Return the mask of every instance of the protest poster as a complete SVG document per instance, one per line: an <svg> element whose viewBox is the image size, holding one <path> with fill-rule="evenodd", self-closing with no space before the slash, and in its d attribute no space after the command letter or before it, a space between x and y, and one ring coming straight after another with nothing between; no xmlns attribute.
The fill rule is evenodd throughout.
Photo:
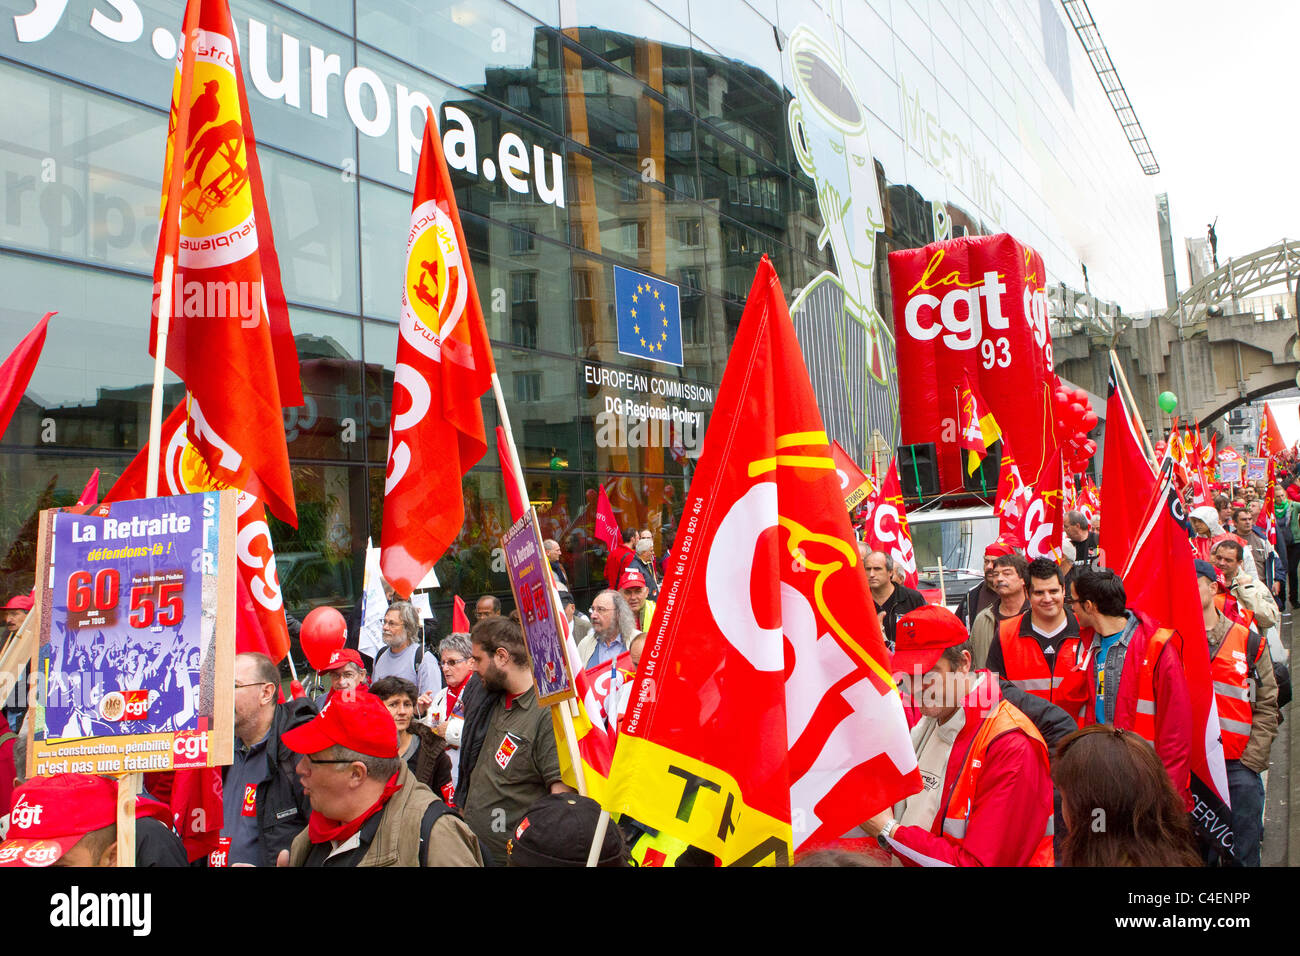
<svg viewBox="0 0 1300 956"><path fill-rule="evenodd" d="M1216 480L1222 483L1241 484L1244 463L1239 459L1226 461L1222 460L1218 462L1216 470L1217 474Z"/></svg>
<svg viewBox="0 0 1300 956"><path fill-rule="evenodd" d="M1268 458L1264 457L1251 457L1246 460L1246 481L1267 480L1267 474Z"/></svg>
<svg viewBox="0 0 1300 956"><path fill-rule="evenodd" d="M101 516L54 509L42 512L38 535L38 640L30 659L41 717L29 729L27 775L70 773L122 774L230 764L232 758L236 561L235 491L212 492L115 502Z"/></svg>
<svg viewBox="0 0 1300 956"><path fill-rule="evenodd" d="M519 613L522 629L529 650L539 705L548 706L576 697L557 615L564 612L552 601L554 590L551 585L541 536L534 509L529 508L528 512L511 526L501 538L505 556L506 569Z"/></svg>

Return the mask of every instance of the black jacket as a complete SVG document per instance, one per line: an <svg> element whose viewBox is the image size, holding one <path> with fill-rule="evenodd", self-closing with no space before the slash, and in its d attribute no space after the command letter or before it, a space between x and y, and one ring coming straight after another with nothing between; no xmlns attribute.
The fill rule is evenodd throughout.
<svg viewBox="0 0 1300 956"><path fill-rule="evenodd" d="M461 808L465 806L470 784L470 779L485 738L489 716L498 694L488 693L477 672L470 677L462 696L465 710L465 722L461 732L459 774L454 800L456 807Z"/></svg>
<svg viewBox="0 0 1300 956"><path fill-rule="evenodd" d="M259 866L274 867L280 850L289 849L293 839L307 824L310 813L310 806L295 770L301 755L285 748L280 739L283 733L308 722L316 715L316 706L309 698L287 701L276 708L265 751L269 773L268 778L257 786L256 805L262 857Z"/></svg>

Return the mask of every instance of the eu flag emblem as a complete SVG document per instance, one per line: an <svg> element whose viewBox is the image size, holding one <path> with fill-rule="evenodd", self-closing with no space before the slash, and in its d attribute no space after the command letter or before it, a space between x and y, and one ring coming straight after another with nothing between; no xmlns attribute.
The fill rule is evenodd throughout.
<svg viewBox="0 0 1300 956"><path fill-rule="evenodd" d="M622 354L678 366L683 365L679 287L661 279L617 266L614 266L618 341L618 351Z"/></svg>

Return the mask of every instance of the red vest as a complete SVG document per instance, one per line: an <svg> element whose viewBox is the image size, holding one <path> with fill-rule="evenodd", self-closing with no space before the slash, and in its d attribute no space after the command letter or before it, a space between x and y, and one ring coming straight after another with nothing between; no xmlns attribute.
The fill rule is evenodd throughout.
<svg viewBox="0 0 1300 956"><path fill-rule="evenodd" d="M1034 724L1020 711L1003 699L994 711L984 720L971 745L956 782L951 790L943 823L943 833L960 843L964 840L973 797L978 789L979 778L986 761L988 748L995 739L1006 732L1021 731L1034 742L1044 770L1050 772L1047 745ZM1053 866L1053 816L1048 813L1044 834L1027 866Z"/></svg>
<svg viewBox="0 0 1300 956"><path fill-rule="evenodd" d="M1025 691L1057 705L1066 711L1076 723L1082 723L1084 709L1091 699L1088 668L1082 659L1082 646L1079 637L1068 638L1058 646L1053 667L1049 667L1040 645L1033 637L1019 634L1023 615L1003 620L999 626L999 640L1005 672L1002 676Z"/></svg>
<svg viewBox="0 0 1300 956"><path fill-rule="evenodd" d="M1133 730L1154 746L1156 738L1155 670L1159 657L1173 633L1172 629L1162 628L1153 633L1148 643L1138 676L1138 691Z"/></svg>
<svg viewBox="0 0 1300 956"><path fill-rule="evenodd" d="M1240 758L1250 738L1253 717L1251 685L1252 664L1258 664L1264 647L1262 639L1253 662L1247 662L1249 631L1242 623L1233 623L1211 662L1211 673L1221 731L1221 736L1225 759L1236 760Z"/></svg>

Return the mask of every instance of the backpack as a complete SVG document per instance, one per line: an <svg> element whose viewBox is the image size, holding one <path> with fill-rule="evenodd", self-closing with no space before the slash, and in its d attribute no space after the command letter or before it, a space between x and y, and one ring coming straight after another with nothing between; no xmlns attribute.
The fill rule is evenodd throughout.
<svg viewBox="0 0 1300 956"><path fill-rule="evenodd" d="M1274 675L1278 690L1279 725L1282 719L1280 709L1291 701L1292 697L1291 677L1287 665L1273 660L1272 664ZM1252 630L1248 638L1247 655L1253 669L1258 658L1263 637L1257 630Z"/></svg>

